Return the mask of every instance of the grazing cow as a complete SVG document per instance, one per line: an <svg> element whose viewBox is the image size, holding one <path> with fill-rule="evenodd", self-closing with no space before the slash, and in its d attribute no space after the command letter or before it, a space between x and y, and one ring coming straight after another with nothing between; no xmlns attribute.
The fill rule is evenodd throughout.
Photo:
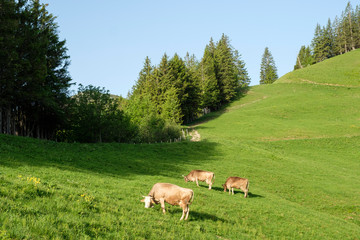
<svg viewBox="0 0 360 240"><path fill-rule="evenodd" d="M210 190L213 183L212 180L215 179L215 176L213 172L206 171L200 170L193 170L186 176L182 175L184 178L185 182L191 181L193 182L195 181L198 187L199 185L198 181L207 182L205 183L209 184L209 190Z"/></svg>
<svg viewBox="0 0 360 240"><path fill-rule="evenodd" d="M187 220L189 213L189 205L192 203L194 196L193 190L187 188L183 188L169 183L157 183L153 185L153 186L148 195L149 196L142 196L145 198L140 201L145 203L145 208L152 207L153 204L160 204L164 214L165 214L165 202L174 205L178 205L183 208L183 213L180 219L181 221L186 214L185 220Z"/></svg>
<svg viewBox="0 0 360 240"><path fill-rule="evenodd" d="M236 177L230 177L226 180L225 184L221 185L224 187L224 191L225 193L228 188L229 190L229 194L230 196L230 191L232 188L232 193L234 196L234 188L241 189L244 193L245 194L244 197L246 198L248 194L249 188L249 183L248 179L244 178Z"/></svg>

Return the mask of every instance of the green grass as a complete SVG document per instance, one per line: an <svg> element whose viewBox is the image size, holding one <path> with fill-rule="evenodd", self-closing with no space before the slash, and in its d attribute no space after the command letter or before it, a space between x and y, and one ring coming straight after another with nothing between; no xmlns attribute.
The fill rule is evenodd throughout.
<svg viewBox="0 0 360 240"><path fill-rule="evenodd" d="M309 81L315 82L321 84L333 84L356 87L360 87L360 49L341 55L302 69L288 73L278 80L277 79L276 83L292 83L296 82L301 83L306 83Z"/></svg>
<svg viewBox="0 0 360 240"><path fill-rule="evenodd" d="M69 144L0 135L0 239L228 239L360 239L360 113L358 108L360 101L359 74L344 74L349 72L356 73L360 68L352 64L360 58L360 51L357 50L310 67L287 74L274 85L252 87L246 96L230 105L221 112L215 112L203 118L204 122L196 127L202 138L202 142L189 142L154 144ZM188 221L179 221L182 212L180 208L166 204L167 213L163 215L159 206L147 210L140 201L142 195L146 195L155 182L168 182L193 189L195 194ZM199 188L193 183L185 183L181 176L193 169L202 169L216 172L216 179L211 192L203 182ZM228 176L247 177L250 181L249 198L245 199L239 189L233 197L223 192L221 186ZM338 78L330 69L337 68ZM332 83L327 85L318 83Z"/></svg>

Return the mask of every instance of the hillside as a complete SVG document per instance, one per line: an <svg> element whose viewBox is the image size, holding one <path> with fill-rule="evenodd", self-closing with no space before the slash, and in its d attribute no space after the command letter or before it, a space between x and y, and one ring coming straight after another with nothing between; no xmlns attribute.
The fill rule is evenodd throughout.
<svg viewBox="0 0 360 240"><path fill-rule="evenodd" d="M334 239L359 239L360 233L360 160L360 113L358 109L360 105L360 51L358 50L285 75L274 84L251 87L246 96L231 104L223 111L210 114L204 122L196 127L203 141L159 144L77 144L58 143L0 135L0 239L23 239L44 238L79 239L101 238L110 239ZM167 214L163 215L159 206L146 210L140 200L142 195L146 195L155 182L169 182L195 190L195 199L190 208L189 221L180 222L181 211L179 207L166 205ZM202 169L215 172L217 178L210 192L203 182L199 188L193 183L185 183L181 176L193 169ZM250 179L250 198L243 198L243 193L238 190L233 197L224 192L221 186L228 176L240 176Z"/></svg>

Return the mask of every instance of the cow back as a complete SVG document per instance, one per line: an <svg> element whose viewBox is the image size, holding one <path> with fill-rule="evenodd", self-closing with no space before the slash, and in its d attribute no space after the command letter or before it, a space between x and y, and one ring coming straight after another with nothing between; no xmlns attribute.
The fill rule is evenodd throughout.
<svg viewBox="0 0 360 240"><path fill-rule="evenodd" d="M227 187L236 188L246 187L248 183L248 179L239 177L229 177L226 182Z"/></svg>
<svg viewBox="0 0 360 240"><path fill-rule="evenodd" d="M173 184L167 183L156 183L153 187L149 193L149 195L153 197L156 202L157 202L162 198L168 203L172 205L179 205L180 201L184 201L184 202L188 203L193 196L193 192L192 190L187 188L183 188Z"/></svg>

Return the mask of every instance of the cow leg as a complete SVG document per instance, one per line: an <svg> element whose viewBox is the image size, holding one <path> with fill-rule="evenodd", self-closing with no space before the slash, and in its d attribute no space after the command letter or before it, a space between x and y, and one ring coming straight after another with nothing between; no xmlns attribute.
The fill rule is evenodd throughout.
<svg viewBox="0 0 360 240"><path fill-rule="evenodd" d="M232 195L234 195L234 188L232 188Z"/></svg>
<svg viewBox="0 0 360 240"><path fill-rule="evenodd" d="M183 211L182 215L180 219L180 221L183 220L183 219L185 215L186 205L184 206L185 205L180 206L182 207ZM186 220L186 219L185 218L185 220Z"/></svg>
<svg viewBox="0 0 360 240"><path fill-rule="evenodd" d="M243 196L246 198L248 195L248 190L246 188L244 191L245 195Z"/></svg>
<svg viewBox="0 0 360 240"><path fill-rule="evenodd" d="M166 211L165 210L165 203L163 198L160 198L161 207L163 211L164 215Z"/></svg>
<svg viewBox="0 0 360 240"><path fill-rule="evenodd" d="M196 176L196 183L199 188L198 178Z"/></svg>
<svg viewBox="0 0 360 240"><path fill-rule="evenodd" d="M229 186L229 196L231 193L231 188Z"/></svg>
<svg viewBox="0 0 360 240"><path fill-rule="evenodd" d="M185 219L186 221L188 219L189 211L189 206L187 204L187 211Z"/></svg>
<svg viewBox="0 0 360 240"><path fill-rule="evenodd" d="M243 187L241 189L244 193L244 197L246 198L248 194L248 189L247 189Z"/></svg>
<svg viewBox="0 0 360 240"><path fill-rule="evenodd" d="M211 190L212 184L212 182L210 182L209 185L209 190Z"/></svg>

